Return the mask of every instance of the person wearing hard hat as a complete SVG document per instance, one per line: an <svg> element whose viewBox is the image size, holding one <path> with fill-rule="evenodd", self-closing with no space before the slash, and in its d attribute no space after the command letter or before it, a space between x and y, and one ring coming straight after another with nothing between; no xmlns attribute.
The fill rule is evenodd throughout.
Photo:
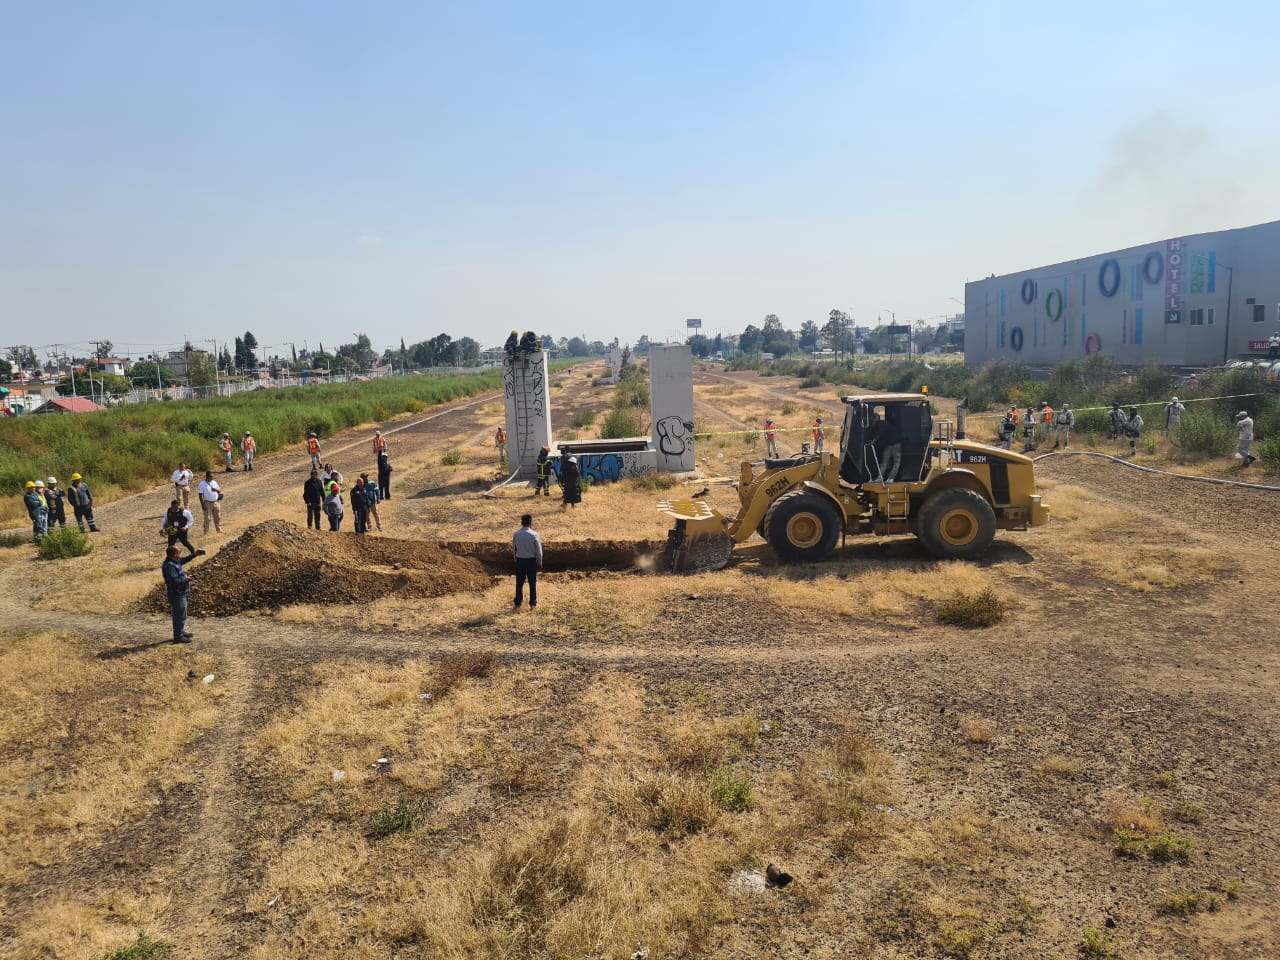
<svg viewBox="0 0 1280 960"><path fill-rule="evenodd" d="M49 476L45 489L45 499L49 514L48 522L50 527L56 522L60 527L65 528L66 524L65 501L66 491L59 487L56 477Z"/></svg>
<svg viewBox="0 0 1280 960"><path fill-rule="evenodd" d="M541 491L544 496L549 496L549 491L551 471L551 464L550 449L548 445L543 445L540 449L536 462L537 478L534 493L535 497Z"/></svg>
<svg viewBox="0 0 1280 960"><path fill-rule="evenodd" d="M766 445L766 457L779 458L780 456L777 444L777 431L772 417L767 417L765 421L764 434Z"/></svg>
<svg viewBox="0 0 1280 960"><path fill-rule="evenodd" d="M375 430L375 435L372 446L375 457L380 454L387 452L387 442L379 430Z"/></svg>
<svg viewBox="0 0 1280 960"><path fill-rule="evenodd" d="M817 417L814 422L812 427L813 447L813 451L816 455L822 453L824 448L825 432L823 425L823 418Z"/></svg>
<svg viewBox="0 0 1280 960"><path fill-rule="evenodd" d="M67 498L72 507L80 532L86 532L86 523L89 532L99 532L93 513L93 496L87 484L79 473L72 473L71 478L71 486L67 491Z"/></svg>
<svg viewBox="0 0 1280 960"><path fill-rule="evenodd" d="M234 445L228 432L224 432L219 445L225 456L225 472L233 472L233 453Z"/></svg>
<svg viewBox="0 0 1280 960"><path fill-rule="evenodd" d="M1075 422L1074 414L1071 410L1069 403L1064 402L1056 417L1056 425L1055 442L1052 449L1058 449L1060 443L1063 448L1069 447L1069 433Z"/></svg>
<svg viewBox="0 0 1280 960"><path fill-rule="evenodd" d="M1248 467L1257 459L1250 451L1254 438L1254 422L1249 416L1247 411L1241 410L1236 417L1236 423L1238 434L1237 456L1243 461L1241 466Z"/></svg>
<svg viewBox="0 0 1280 960"><path fill-rule="evenodd" d="M1177 434L1180 427L1180 419L1182 414L1185 410L1185 405L1180 402L1178 397L1174 396L1165 408L1166 420L1165 429L1167 433L1173 434Z"/></svg>
<svg viewBox="0 0 1280 960"><path fill-rule="evenodd" d="M47 533L48 513L47 504L35 481L26 481L24 496L24 505L32 522L33 536L33 542L38 544Z"/></svg>
<svg viewBox="0 0 1280 960"><path fill-rule="evenodd" d="M309 433L307 441L307 447L311 460L311 465L312 469L318 471L322 465L321 456L321 449L316 432Z"/></svg>
<svg viewBox="0 0 1280 960"><path fill-rule="evenodd" d="M250 431L245 431L241 446L244 457L244 471L252 471L254 456L256 452L256 443Z"/></svg>

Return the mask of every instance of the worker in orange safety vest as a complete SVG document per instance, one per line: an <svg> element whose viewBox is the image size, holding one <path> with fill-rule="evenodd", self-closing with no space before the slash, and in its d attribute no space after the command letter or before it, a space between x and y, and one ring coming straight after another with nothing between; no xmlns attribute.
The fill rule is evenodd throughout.
<svg viewBox="0 0 1280 960"><path fill-rule="evenodd" d="M499 425L495 433L495 439L494 444L498 454L500 467L505 467L508 461L507 452L507 434L504 427Z"/></svg>
<svg viewBox="0 0 1280 960"><path fill-rule="evenodd" d="M387 451L387 441L381 434L380 430L375 430L375 436L373 440L373 452L377 455Z"/></svg>
<svg viewBox="0 0 1280 960"><path fill-rule="evenodd" d="M307 442L307 449L311 459L311 465L313 469L319 470L322 464L321 459L321 449L316 433L312 432L309 436Z"/></svg>
<svg viewBox="0 0 1280 960"><path fill-rule="evenodd" d="M1047 441L1054 432L1055 412L1051 405L1047 402L1042 402L1040 408L1040 430L1038 438Z"/></svg>
<svg viewBox="0 0 1280 960"><path fill-rule="evenodd" d="M766 442L766 456L776 458L780 456L777 444L777 431L774 425L774 421L771 417L766 419L765 424L764 435Z"/></svg>
<svg viewBox="0 0 1280 960"><path fill-rule="evenodd" d="M253 470L253 462L256 449L256 442L249 431L246 431L243 439L241 445L244 457L244 471L249 471Z"/></svg>
<svg viewBox="0 0 1280 960"><path fill-rule="evenodd" d="M825 432L823 426L823 418L817 417L814 422L812 430L813 440L813 453L822 453L824 448Z"/></svg>
<svg viewBox="0 0 1280 960"><path fill-rule="evenodd" d="M233 468L233 453L234 445L228 432L224 432L220 444L220 449L225 453L225 472L232 472Z"/></svg>

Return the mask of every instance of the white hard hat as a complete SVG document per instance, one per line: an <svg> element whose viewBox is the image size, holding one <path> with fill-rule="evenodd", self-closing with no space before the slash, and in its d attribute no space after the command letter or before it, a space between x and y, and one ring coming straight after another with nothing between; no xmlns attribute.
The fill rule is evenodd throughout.
<svg viewBox="0 0 1280 960"><path fill-rule="evenodd" d="M38 488L43 488L45 485L44 481L36 480L34 485Z"/></svg>
<svg viewBox="0 0 1280 960"><path fill-rule="evenodd" d="M1247 411L1242 410L1237 413L1237 419L1246 418L1248 415Z"/></svg>
<svg viewBox="0 0 1280 960"><path fill-rule="evenodd" d="M52 486L52 485L56 485L58 481L55 477L51 476L47 478L47 483Z"/></svg>
<svg viewBox="0 0 1280 960"><path fill-rule="evenodd" d="M1178 397L1174 396L1173 396L1171 400L1171 402L1175 402L1173 403L1179 402Z"/></svg>

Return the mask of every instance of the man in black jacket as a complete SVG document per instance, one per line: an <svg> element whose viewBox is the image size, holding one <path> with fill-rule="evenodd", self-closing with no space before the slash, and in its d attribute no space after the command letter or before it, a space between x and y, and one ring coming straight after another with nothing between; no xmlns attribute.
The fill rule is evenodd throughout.
<svg viewBox="0 0 1280 960"><path fill-rule="evenodd" d="M321 506L324 496L322 484L317 469L311 469L309 478L304 482L303 499L307 509L307 523L309 530L313 524L316 530L321 530Z"/></svg>
<svg viewBox="0 0 1280 960"><path fill-rule="evenodd" d="M363 477L358 477L350 494L350 503L353 509L355 528L355 532L359 534L366 534L368 529L369 509L368 495L369 490Z"/></svg>
<svg viewBox="0 0 1280 960"><path fill-rule="evenodd" d="M388 453L384 450L378 454L377 461L378 484L381 492L382 499L391 500L391 478L392 468Z"/></svg>

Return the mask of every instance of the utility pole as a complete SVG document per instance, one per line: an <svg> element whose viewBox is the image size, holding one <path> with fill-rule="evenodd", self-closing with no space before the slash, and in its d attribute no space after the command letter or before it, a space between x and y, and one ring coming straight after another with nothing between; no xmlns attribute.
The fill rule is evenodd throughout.
<svg viewBox="0 0 1280 960"><path fill-rule="evenodd" d="M210 339L206 341L210 343L213 350L213 357L215 369L215 396L221 395L220 394L219 360L216 340Z"/></svg>

